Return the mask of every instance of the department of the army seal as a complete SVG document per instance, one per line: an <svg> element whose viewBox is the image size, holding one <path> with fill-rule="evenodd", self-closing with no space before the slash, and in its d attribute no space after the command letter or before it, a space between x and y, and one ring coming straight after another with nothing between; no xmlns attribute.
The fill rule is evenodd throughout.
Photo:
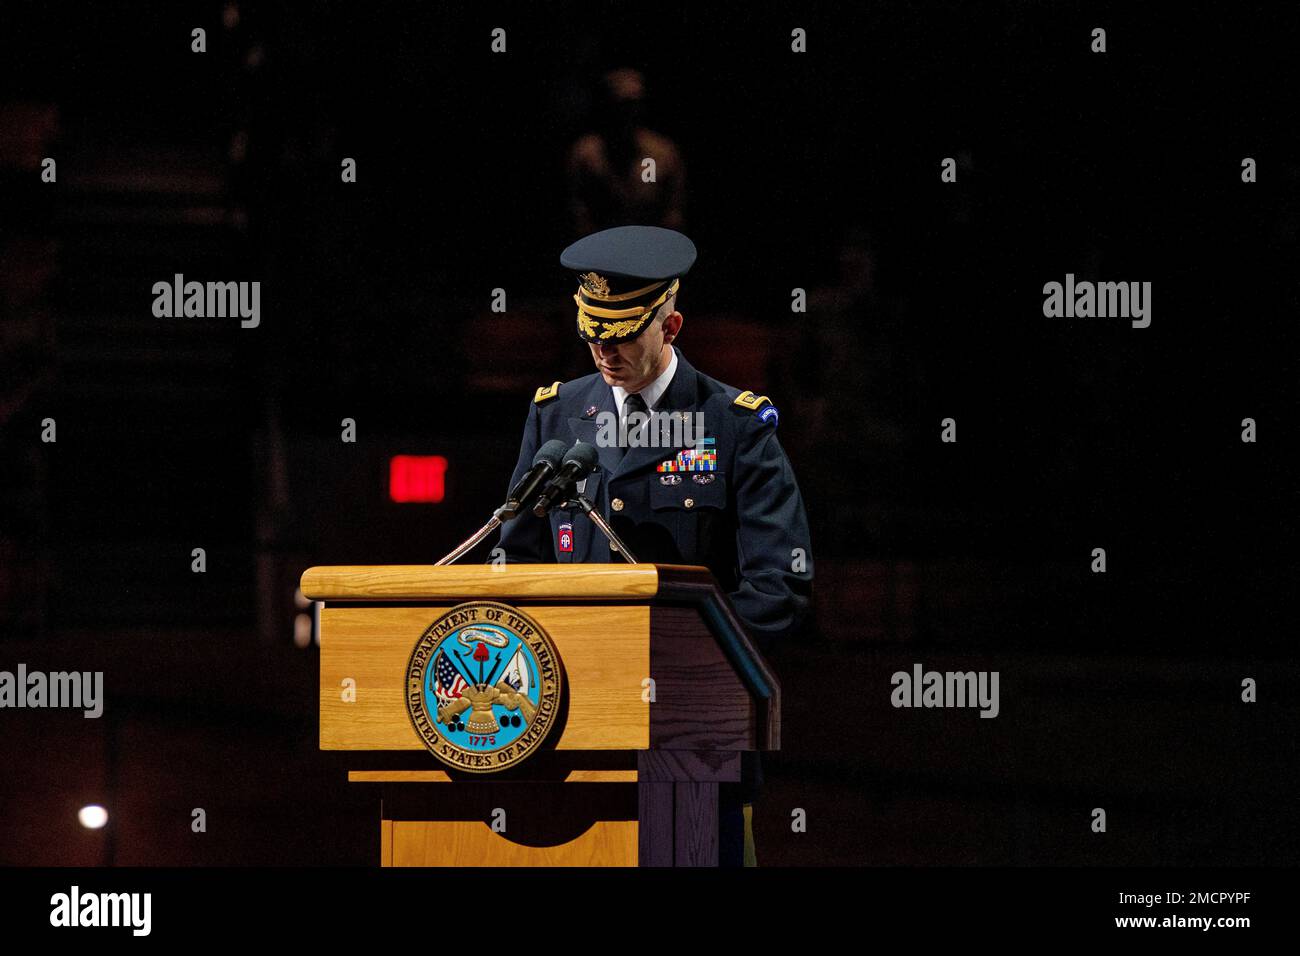
<svg viewBox="0 0 1300 956"><path fill-rule="evenodd" d="M507 605L480 601L456 605L428 627L415 644L408 663L406 685L407 709L417 733L436 758L457 769L482 773L498 771L524 760L541 745L558 719L563 688L562 664L554 644L544 630L524 613Z"/></svg>

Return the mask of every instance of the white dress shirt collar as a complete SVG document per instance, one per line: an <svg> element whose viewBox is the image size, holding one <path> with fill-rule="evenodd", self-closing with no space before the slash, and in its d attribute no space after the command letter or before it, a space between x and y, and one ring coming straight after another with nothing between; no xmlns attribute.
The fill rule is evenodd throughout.
<svg viewBox="0 0 1300 956"><path fill-rule="evenodd" d="M669 387L678 365L678 357L675 347L670 346L672 350L671 359L665 371L639 393L646 404L647 410L653 410L656 404ZM620 386L611 386L620 420L624 417L624 405L628 392Z"/></svg>

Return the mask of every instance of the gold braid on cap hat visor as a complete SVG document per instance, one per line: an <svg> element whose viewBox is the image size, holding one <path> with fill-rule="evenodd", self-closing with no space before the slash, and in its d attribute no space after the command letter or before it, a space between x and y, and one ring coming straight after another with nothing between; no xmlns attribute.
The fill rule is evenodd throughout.
<svg viewBox="0 0 1300 956"><path fill-rule="evenodd" d="M619 338L638 334L657 309L678 290L680 280L674 279L661 295L649 305L625 309L606 309L583 301L581 291L573 296L578 308L578 327L585 337L602 339ZM616 321L601 322L596 319L611 319ZM637 293L629 293L620 297L626 298ZM646 288L653 288L656 283Z"/></svg>
<svg viewBox="0 0 1300 956"><path fill-rule="evenodd" d="M610 294L607 280L595 273L588 273L579 277L581 290L585 293L588 299L603 302L622 302L645 295L660 286L663 280L658 280L642 287L620 294Z"/></svg>

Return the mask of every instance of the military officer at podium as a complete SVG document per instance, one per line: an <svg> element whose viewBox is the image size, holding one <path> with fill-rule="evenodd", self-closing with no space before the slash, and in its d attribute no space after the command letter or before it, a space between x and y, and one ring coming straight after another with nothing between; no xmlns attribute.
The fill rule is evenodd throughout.
<svg viewBox="0 0 1300 956"><path fill-rule="evenodd" d="M796 630L809 608L813 565L806 514L793 471L777 436L778 410L767 397L717 381L695 368L675 345L685 322L675 305L681 281L696 260L696 247L684 234L658 227L622 226L591 234L563 250L560 263L577 276L576 315L578 336L589 347L595 373L538 388L529 410L512 485L528 470L538 449L549 440L584 441L598 448L599 466L580 487L640 562L704 565L712 571L761 650ZM547 519L525 514L504 525L500 543L508 562L606 562L623 560L580 509L553 509ZM755 782L756 761L748 761L749 787L722 796L721 863L740 863L740 802ZM745 840L745 858L752 859L750 840ZM749 837L747 806L743 826Z"/></svg>

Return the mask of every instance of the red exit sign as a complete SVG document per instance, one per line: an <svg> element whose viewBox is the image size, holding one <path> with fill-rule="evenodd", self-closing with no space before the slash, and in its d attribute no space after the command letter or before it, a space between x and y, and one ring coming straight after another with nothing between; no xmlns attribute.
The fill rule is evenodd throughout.
<svg viewBox="0 0 1300 956"><path fill-rule="evenodd" d="M390 459L389 491L391 500L398 503L441 502L444 497L447 460L441 456L396 455Z"/></svg>

